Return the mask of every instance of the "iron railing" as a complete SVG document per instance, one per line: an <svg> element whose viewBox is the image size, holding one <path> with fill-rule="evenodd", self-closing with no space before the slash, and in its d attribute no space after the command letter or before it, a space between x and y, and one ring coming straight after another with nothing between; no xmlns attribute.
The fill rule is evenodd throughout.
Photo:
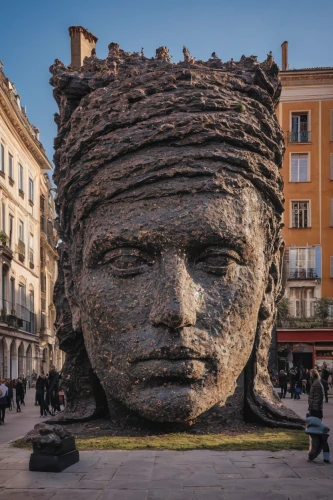
<svg viewBox="0 0 333 500"><path fill-rule="evenodd" d="M307 143L311 142L311 131L303 131L299 132L293 131L289 132L291 131L287 132L288 136L288 142L291 143Z"/></svg>
<svg viewBox="0 0 333 500"><path fill-rule="evenodd" d="M18 329L21 329L29 333L36 333L36 314L25 307L19 304L15 304L15 310L12 303L0 297L0 321L8 324L8 325Z"/></svg>
<svg viewBox="0 0 333 500"><path fill-rule="evenodd" d="M315 268L290 268L289 273L289 280L306 279L315 279L320 278Z"/></svg>

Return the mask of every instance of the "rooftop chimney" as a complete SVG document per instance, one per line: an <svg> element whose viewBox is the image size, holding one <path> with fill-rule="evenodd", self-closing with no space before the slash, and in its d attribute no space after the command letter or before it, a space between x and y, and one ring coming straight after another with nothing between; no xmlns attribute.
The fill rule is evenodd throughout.
<svg viewBox="0 0 333 500"><path fill-rule="evenodd" d="M83 65L83 61L85 57L89 57L92 55L93 49L95 49L98 38L93 35L86 29L80 26L72 26L68 28L71 40L71 66L75 69L79 69Z"/></svg>
<svg viewBox="0 0 333 500"><path fill-rule="evenodd" d="M289 69L288 58L288 41L284 41L281 46L282 50L282 71L286 71Z"/></svg>

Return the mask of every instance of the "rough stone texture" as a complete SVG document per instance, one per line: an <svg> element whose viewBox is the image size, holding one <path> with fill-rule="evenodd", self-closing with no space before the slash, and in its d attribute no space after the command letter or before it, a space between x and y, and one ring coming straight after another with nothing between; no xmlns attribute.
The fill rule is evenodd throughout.
<svg viewBox="0 0 333 500"><path fill-rule="evenodd" d="M184 62L173 64L167 48L161 46L151 60L140 53L127 53L111 42L107 59L86 58L81 69L76 71L57 60L51 68L55 99L59 106L58 135L55 141L55 181L58 187L57 207L62 247L56 298L59 345L67 354L63 377L66 381L68 406L58 420L71 421L93 418L108 410L113 421L157 422L157 426L179 424L192 426L203 418L208 422L212 413L228 422L232 411L234 418L252 420L265 425L298 428L303 421L282 404L274 392L267 371L267 357L277 303L282 293L281 266L283 250L281 235L281 215L283 211L282 181L279 173L284 151L283 136L274 112L279 99L278 69L270 53L261 65L254 56L223 63L214 52L208 62L196 61L184 46ZM242 381L235 394L236 381L243 372Z"/></svg>
<svg viewBox="0 0 333 500"><path fill-rule="evenodd" d="M62 449L64 441L74 440L72 434L65 428L59 425L42 423L34 425L34 429L27 434L24 439L24 442L28 443L32 443L33 447L34 453L39 453L43 454L54 455L62 453Z"/></svg>

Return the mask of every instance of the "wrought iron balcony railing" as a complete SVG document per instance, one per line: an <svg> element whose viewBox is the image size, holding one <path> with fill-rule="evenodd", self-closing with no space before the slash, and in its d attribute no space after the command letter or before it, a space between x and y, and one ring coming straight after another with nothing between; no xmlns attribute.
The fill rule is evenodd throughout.
<svg viewBox="0 0 333 500"><path fill-rule="evenodd" d="M315 279L320 278L315 268L290 268L289 273L289 280L308 279Z"/></svg>
<svg viewBox="0 0 333 500"><path fill-rule="evenodd" d="M287 132L288 136L288 142L291 143L307 143L311 142L311 131L306 131L298 132L291 131Z"/></svg>

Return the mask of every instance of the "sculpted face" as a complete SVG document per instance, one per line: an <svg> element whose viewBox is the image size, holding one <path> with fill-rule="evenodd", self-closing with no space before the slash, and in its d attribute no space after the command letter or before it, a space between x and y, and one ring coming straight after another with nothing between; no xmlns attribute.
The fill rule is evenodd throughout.
<svg viewBox="0 0 333 500"><path fill-rule="evenodd" d="M84 224L84 238L82 267L75 269L75 284L80 310L85 344L92 366L100 380L109 401L116 399L130 409L151 420L172 422L190 420L233 394L238 376L243 369L252 351L260 306L267 284L267 265L265 254L267 243L267 232L263 201L255 188L248 186L236 194L206 193L105 204L90 213ZM77 252L83 251L78 239L77 244Z"/></svg>

